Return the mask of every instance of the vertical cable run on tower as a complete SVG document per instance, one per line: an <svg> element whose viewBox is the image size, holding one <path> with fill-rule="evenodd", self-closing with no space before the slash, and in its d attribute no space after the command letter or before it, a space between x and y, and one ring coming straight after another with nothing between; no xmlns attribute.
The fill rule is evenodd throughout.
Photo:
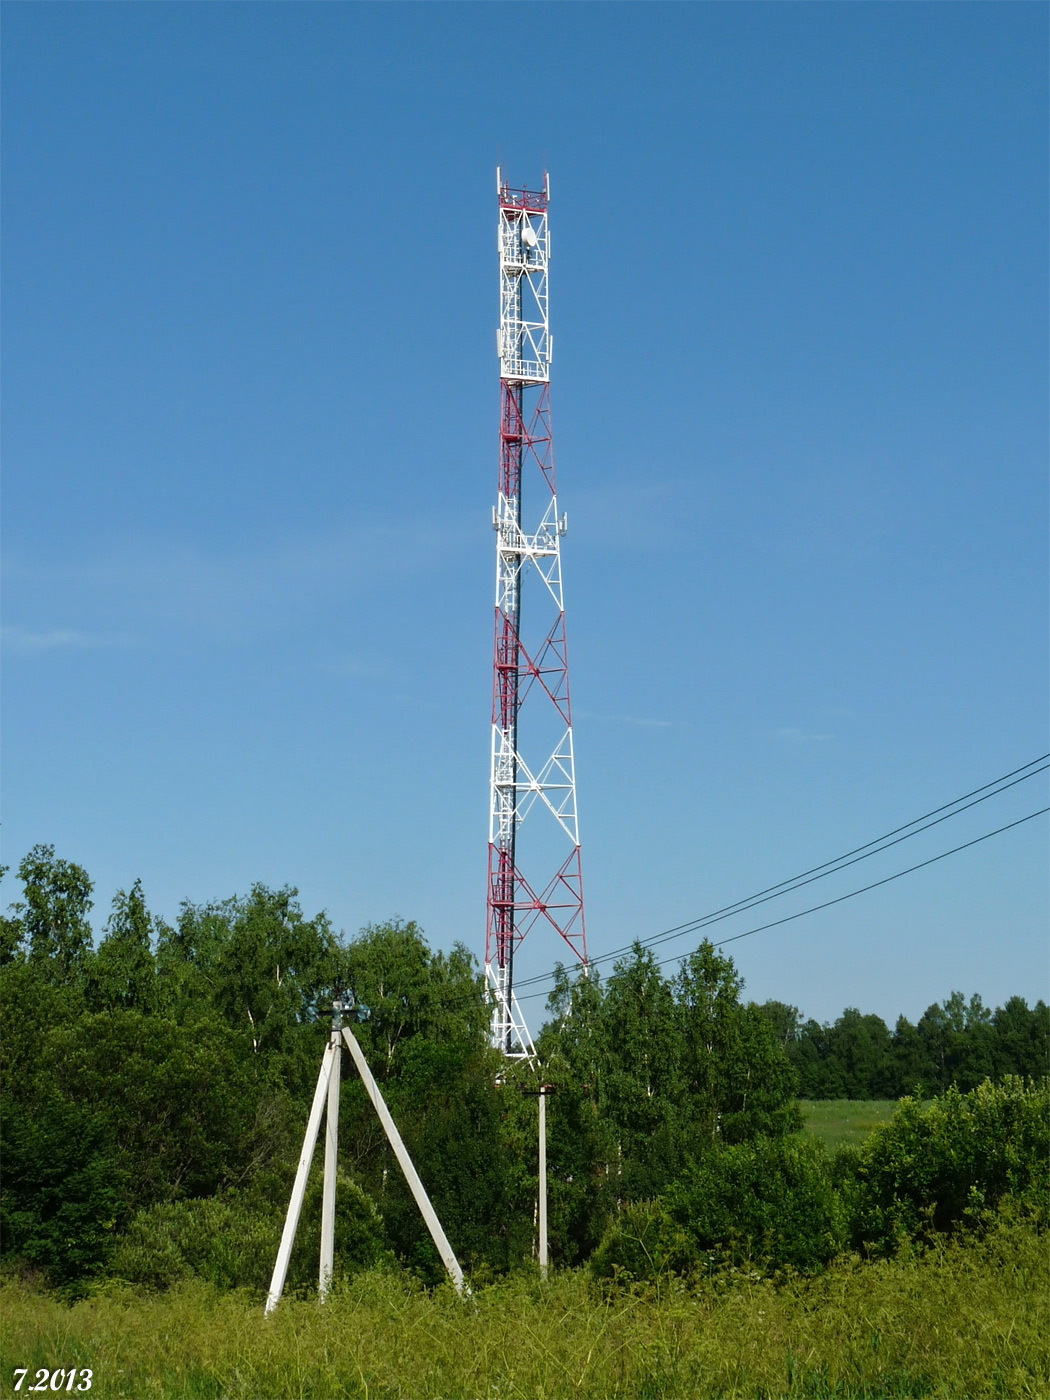
<svg viewBox="0 0 1050 1400"><path fill-rule="evenodd" d="M493 686L486 978L493 1004L492 1044L510 1057L531 1057L533 1045L513 992L515 951L534 924L549 926L569 945L574 961L587 966L560 549L567 519L558 515L551 438L548 383L552 348L548 312L548 177L541 191L511 189L496 171L499 205L500 321L498 340L501 388L498 498L493 514L497 553ZM543 822L549 830L527 849L520 839L520 826L534 810L533 827ZM530 575L530 630L526 638L522 623L522 587ZM526 485L537 526L530 532L524 527L523 500ZM527 700L536 722L521 729L520 713Z"/></svg>

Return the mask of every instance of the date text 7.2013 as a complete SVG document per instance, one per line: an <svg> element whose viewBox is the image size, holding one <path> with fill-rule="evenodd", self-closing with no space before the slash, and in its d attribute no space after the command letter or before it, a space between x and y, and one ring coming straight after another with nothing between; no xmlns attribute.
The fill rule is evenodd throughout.
<svg viewBox="0 0 1050 1400"><path fill-rule="evenodd" d="M88 1368L60 1368L55 1370L41 1369L35 1372L34 1382L25 1386L26 1391L35 1392L85 1391L90 1390L94 1371ZM21 1390L25 1379L30 1373L28 1368L15 1368L14 1373L14 1391Z"/></svg>

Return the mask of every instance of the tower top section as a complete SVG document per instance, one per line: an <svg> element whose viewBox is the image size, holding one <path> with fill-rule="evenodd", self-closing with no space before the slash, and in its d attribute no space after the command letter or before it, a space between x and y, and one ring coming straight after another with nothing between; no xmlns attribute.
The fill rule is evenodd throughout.
<svg viewBox="0 0 1050 1400"><path fill-rule="evenodd" d="M501 207L506 209L542 213L546 211L549 200L549 174L545 171L542 191L531 191L526 187L519 189L511 189L508 183L502 179L500 167L497 167L497 188Z"/></svg>
<svg viewBox="0 0 1050 1400"><path fill-rule="evenodd" d="M552 353L548 306L548 268L550 245L547 218L550 179L545 173L542 191L510 188L497 167L497 188L499 201L500 321L497 342L501 380L516 384L547 384Z"/></svg>

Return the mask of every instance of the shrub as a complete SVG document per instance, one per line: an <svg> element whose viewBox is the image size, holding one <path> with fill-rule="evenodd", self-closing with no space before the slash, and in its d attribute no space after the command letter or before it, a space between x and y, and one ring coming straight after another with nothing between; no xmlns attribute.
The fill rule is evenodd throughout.
<svg viewBox="0 0 1050 1400"><path fill-rule="evenodd" d="M160 1289L194 1276L224 1288L244 1286L261 1289L268 1282L282 1228L279 1217L251 1209L233 1197L219 1197L162 1203L138 1211L116 1242L109 1271L116 1278Z"/></svg>
<svg viewBox="0 0 1050 1400"><path fill-rule="evenodd" d="M807 1140L761 1139L711 1152L692 1164L664 1196L671 1216L690 1238L694 1258L706 1253L729 1263L750 1261L807 1272L819 1269L840 1251L845 1239L845 1221L831 1177L829 1159L821 1144Z"/></svg>
<svg viewBox="0 0 1050 1400"><path fill-rule="evenodd" d="M1050 1079L1033 1084L1010 1075L997 1085L988 1080L965 1095L954 1087L924 1108L919 1098L903 1098L890 1121L876 1128L851 1161L842 1164L843 1188L850 1203L851 1231L854 1242L885 1254L904 1238L921 1238L976 1222L984 1212L997 1210L1009 1197L1044 1223L1050 1214L1047 1171L1050 1158Z"/></svg>
<svg viewBox="0 0 1050 1400"><path fill-rule="evenodd" d="M269 1285L283 1226L283 1211L267 1205L231 1195L160 1204L140 1211L117 1240L108 1272L115 1277L156 1288L164 1288L193 1276L221 1288L246 1287L263 1291ZM349 1274L378 1263L385 1253L381 1220L373 1202L357 1184L342 1176L338 1183L336 1222L335 1263L337 1274ZM305 1200L288 1279L288 1287L301 1287L316 1283L319 1248L320 1180L315 1178Z"/></svg>
<svg viewBox="0 0 1050 1400"><path fill-rule="evenodd" d="M687 1234L677 1226L663 1202L658 1199L629 1204L609 1223L601 1241L589 1260L590 1273L597 1279L620 1281L652 1281L671 1273L685 1271L694 1261L692 1246Z"/></svg>

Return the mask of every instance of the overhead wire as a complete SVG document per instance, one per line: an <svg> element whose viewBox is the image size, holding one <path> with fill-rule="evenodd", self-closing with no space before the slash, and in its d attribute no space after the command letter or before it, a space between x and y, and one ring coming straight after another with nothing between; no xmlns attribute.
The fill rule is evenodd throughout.
<svg viewBox="0 0 1050 1400"><path fill-rule="evenodd" d="M771 922L715 942L712 946L719 947L798 919L840 903L896 880L1025 823L1050 811L1050 807L1045 807L951 849L884 878L835 898ZM680 960L685 955L677 954L657 962L658 967ZM549 995L545 990L520 997L519 1001L535 999Z"/></svg>
<svg viewBox="0 0 1050 1400"><path fill-rule="evenodd" d="M636 946L649 948L701 929L845 869L861 860L880 853L1027 780L1050 769L1049 752L852 850L705 915L589 960L589 968L629 952ZM798 912L714 942L712 946L719 947L798 919L853 898L896 880L1045 814L1050 807L1044 807L921 862L845 894ZM549 973L517 981L515 989L553 980L553 973ZM521 1001L538 999L550 995L548 988L516 998ZM675 954L657 963L658 968L680 960L684 954Z"/></svg>
<svg viewBox="0 0 1050 1400"><path fill-rule="evenodd" d="M1050 754L1045 754L1024 765L845 853L739 900L638 942L644 947L654 947L717 923L825 878L884 851L1008 790L1014 786L1050 769ZM632 943L612 950L588 961L588 967L597 966L629 952L636 945ZM518 980L515 989L550 981L550 973Z"/></svg>

